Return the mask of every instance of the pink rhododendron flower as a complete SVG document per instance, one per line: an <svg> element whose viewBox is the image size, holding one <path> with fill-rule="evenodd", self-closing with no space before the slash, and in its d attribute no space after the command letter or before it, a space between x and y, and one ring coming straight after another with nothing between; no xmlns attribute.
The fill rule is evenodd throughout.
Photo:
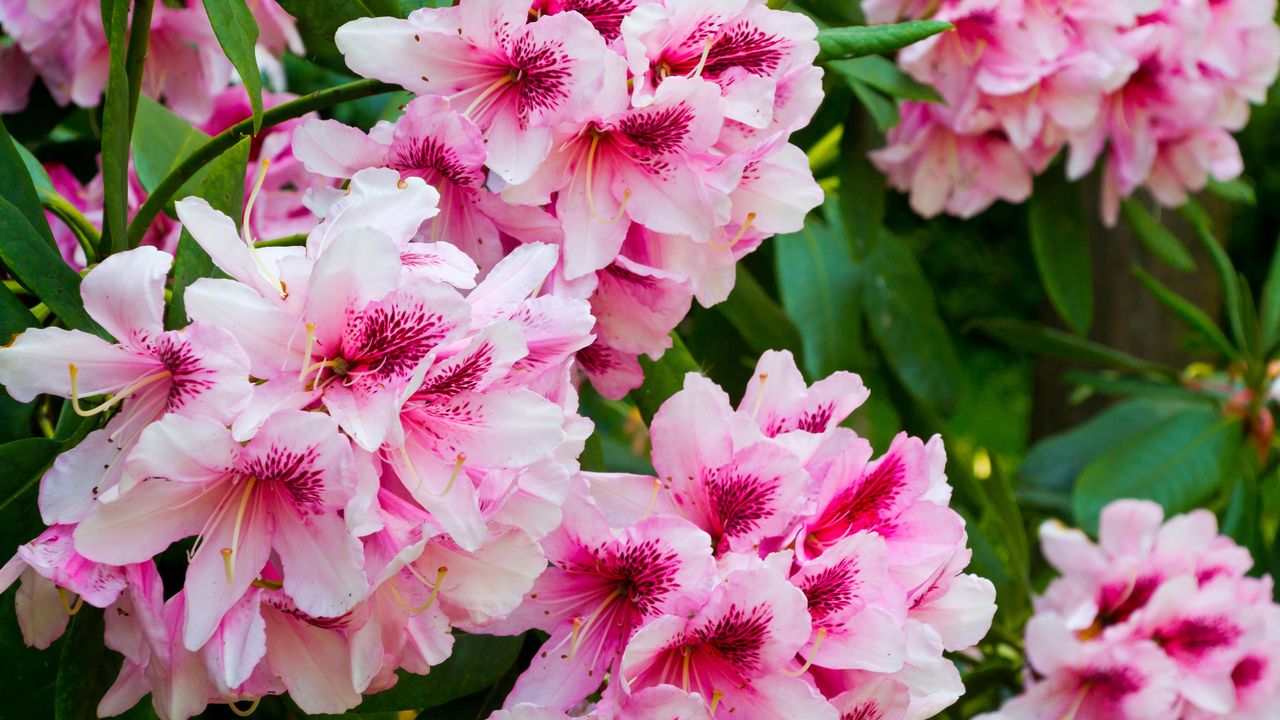
<svg viewBox="0 0 1280 720"><path fill-rule="evenodd" d="M29 91L35 78L35 70L19 47L12 45L0 46L0 113L16 113L26 108Z"/></svg>
<svg viewBox="0 0 1280 720"><path fill-rule="evenodd" d="M1020 203L1029 193L1031 173L1041 173L1064 147L1069 149L1066 172L1073 181L1101 167L1103 220L1110 224L1118 218L1119 202L1145 186L1163 206L1178 206L1212 178L1223 181L1237 177L1244 167L1231 134L1245 126L1251 103L1262 103L1280 68L1280 29L1275 25L1275 2L1183 2L1179 0L1138 0L1116 3L1009 0L947 0L934 4L863 0L868 17L882 21L930 12L934 18L953 22L955 29L902 50L899 64L914 77L937 88L948 107L944 109L915 102L904 103L903 123L889 132L889 146L872 156L894 187L911 192L913 209L927 217L943 212L969 218L999 199Z"/></svg>
<svg viewBox="0 0 1280 720"><path fill-rule="evenodd" d="M368 134L328 121L309 121L296 134L297 152L311 170L343 179L366 167L387 167L439 187L442 212L422 228L424 237L458 245L487 273L512 246L532 242L561 244L560 260L545 294L589 301L600 324L595 342L582 350L580 368L600 392L615 399L641 383L638 354L659 358L694 296L707 307L724 300L733 287L736 262L771 234L795 231L823 198L802 152L786 144L788 136L808 122L821 98L821 71L814 67L817 28L803 15L772 10L755 1L654 3L631 0L471 0L446 9L423 8L406 19L378 18L353 21L339 30L337 41L350 67L361 75L394 82L419 95L394 124L381 123Z"/></svg>
<svg viewBox="0 0 1280 720"><path fill-rule="evenodd" d="M694 373L660 409L651 425L652 461L659 476L589 473L564 506L564 525L544 543L553 568L541 577L503 629L541 628L551 635L514 688L500 717L562 718L598 694L588 717L645 717L639 707L721 718L859 717L932 718L963 693L957 669L942 653L968 649L985 635L994 614L994 589L988 581L962 573L969 559L961 518L949 507L941 444L900 437L885 457L870 465L868 444L838 424L867 397L858 376L842 372L808 387L787 352L769 352L762 357L742 402L735 410L721 389ZM854 510L884 507L884 514Z"/></svg>
<svg viewBox="0 0 1280 720"><path fill-rule="evenodd" d="M1217 532L1215 517L1204 509L1163 521L1163 510L1152 502L1121 500L1102 509L1098 542L1051 521L1040 529L1045 557L1062 573L1035 602L1036 614L1027 627L1027 655L1035 673L1024 695L1010 701L995 717L1008 719L1057 717L1075 707L1081 717L1257 718L1263 702L1275 702L1277 687L1258 684L1275 666L1274 629L1280 606L1272 601L1271 579L1246 577L1252 561L1248 552Z"/></svg>

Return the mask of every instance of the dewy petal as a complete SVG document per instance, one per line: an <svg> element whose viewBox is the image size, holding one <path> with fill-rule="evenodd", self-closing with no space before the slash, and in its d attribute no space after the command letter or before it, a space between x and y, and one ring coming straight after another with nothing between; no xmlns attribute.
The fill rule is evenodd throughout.
<svg viewBox="0 0 1280 720"><path fill-rule="evenodd" d="M144 246L108 257L85 276L80 288L86 311L121 343L132 344L136 336L148 336L163 332L164 287L173 257L152 247Z"/></svg>

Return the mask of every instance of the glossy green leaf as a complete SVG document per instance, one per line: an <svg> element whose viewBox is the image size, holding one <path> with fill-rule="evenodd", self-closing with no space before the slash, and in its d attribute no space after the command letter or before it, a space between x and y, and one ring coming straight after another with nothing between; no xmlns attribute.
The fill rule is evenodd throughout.
<svg viewBox="0 0 1280 720"><path fill-rule="evenodd" d="M0 482L0 554L10 555L18 546L36 537L44 528L37 507L37 496L39 479L61 449L63 444L54 440L39 438L29 438L0 445L0 465L6 469Z"/></svg>
<svg viewBox="0 0 1280 720"><path fill-rule="evenodd" d="M729 297L716 308L730 320L754 353L761 353L767 350L791 350L798 358L797 362L802 364L802 339L796 326L774 299L770 296L750 272L741 263L737 265L735 286Z"/></svg>
<svg viewBox="0 0 1280 720"><path fill-rule="evenodd" d="M1188 272L1195 270L1196 266L1190 253L1179 239L1153 216L1144 205L1133 199L1122 200L1121 210L1124 219L1136 237L1146 248L1171 267Z"/></svg>
<svg viewBox="0 0 1280 720"><path fill-rule="evenodd" d="M1071 329L1081 335L1086 335L1093 322L1094 301L1091 251L1079 187L1069 183L1059 172L1048 172L1039 179L1028 203L1030 236L1036 265L1052 305Z"/></svg>
<svg viewBox="0 0 1280 720"><path fill-rule="evenodd" d="M130 88L126 68L126 49L128 0L104 0L102 4L104 25L109 45L109 67L103 107L102 134L102 167L104 202L103 242L116 252L127 248L128 178L130 131Z"/></svg>
<svg viewBox="0 0 1280 720"><path fill-rule="evenodd" d="M942 97L931 87L916 80L902 71L890 60L882 56L875 55L859 58L830 62L828 67L847 81L862 83L893 97L924 102L943 102Z"/></svg>
<svg viewBox="0 0 1280 720"><path fill-rule="evenodd" d="M401 671L398 683L388 691L368 696L357 709L357 713L403 710L422 710L432 708L490 687L502 677L516 660L523 642L523 636L509 637L497 637L482 635L457 635L451 657L443 663L432 668L430 673L422 677Z"/></svg>
<svg viewBox="0 0 1280 720"><path fill-rule="evenodd" d="M959 398L962 372L955 350L938 310L931 287L910 249L898 238L884 232L873 251L862 264L861 294L868 325L894 374L918 401L945 415L953 409Z"/></svg>
<svg viewBox="0 0 1280 720"><path fill-rule="evenodd" d="M66 264L56 249L41 240L37 232L15 206L0 197L0 259L16 279L33 292L69 327L106 336L106 332L85 312L79 293L80 276Z"/></svg>
<svg viewBox="0 0 1280 720"><path fill-rule="evenodd" d="M1187 326L1198 333L1227 358L1239 358L1239 352L1205 312L1163 284L1140 267L1133 267L1133 274L1153 295L1163 306L1173 313Z"/></svg>
<svg viewBox="0 0 1280 720"><path fill-rule="evenodd" d="M857 26L825 29L820 31L817 38L820 50L820 59L852 58L892 52L952 28L950 23L931 20L921 20L889 25Z"/></svg>
<svg viewBox="0 0 1280 720"><path fill-rule="evenodd" d="M1016 349L1056 357L1076 363L1112 367L1141 372L1149 372L1172 377L1178 376L1176 369L1141 359L1123 352L1069 333L1026 322L1008 319L992 319L974 323L973 327Z"/></svg>
<svg viewBox="0 0 1280 720"><path fill-rule="evenodd" d="M54 246L55 242L47 221L35 187L33 183L34 175L24 154L25 150L13 140L2 122L0 122L0 197L14 205L22 214L30 225L48 245Z"/></svg>
<svg viewBox="0 0 1280 720"><path fill-rule="evenodd" d="M255 134L260 130L263 110L261 78L255 54L255 47L259 34L256 21L245 0L204 0L204 5L219 44L239 75L248 94L252 109Z"/></svg>
<svg viewBox="0 0 1280 720"><path fill-rule="evenodd" d="M1134 435L1125 443L1114 446L1090 463L1080 475L1074 490L1073 505L1077 522L1090 531L1097 531L1099 511L1108 503L1121 498L1147 499L1160 503L1169 515L1185 512L1205 504L1222 486L1241 446L1242 428L1239 418L1225 417L1214 407L1189 407Z"/></svg>
<svg viewBox="0 0 1280 720"><path fill-rule="evenodd" d="M194 151L209 141L209 136L194 127L187 121L153 100L144 97L140 99L134 129L134 166L142 186L149 192L153 191L169 173ZM184 197L203 184L207 171L201 170L192 177L177 194L178 198Z"/></svg>
<svg viewBox="0 0 1280 720"><path fill-rule="evenodd" d="M245 136L231 149L218 157L204 168L206 172L196 194L209 202L211 206L232 218L239 219L242 213L246 171L252 138ZM166 313L166 325L173 330L187 325L184 297L185 289L197 279L216 275L216 269L210 257L195 241L185 227L181 233L173 267L172 296Z"/></svg>
<svg viewBox="0 0 1280 720"><path fill-rule="evenodd" d="M44 190L53 192L52 182L47 172L40 162L26 147L14 140L13 144L27 169L29 176L37 191ZM0 191L0 196L5 195L5 191Z"/></svg>
<svg viewBox="0 0 1280 720"><path fill-rule="evenodd" d="M673 345L656 361L643 356L639 359L644 375L644 383L629 394L639 410L646 425L652 422L653 417L664 402L683 387L686 374L690 372L702 372L681 338L675 333L672 334Z"/></svg>
<svg viewBox="0 0 1280 720"><path fill-rule="evenodd" d="M813 379L824 377L838 370L857 368L861 349L861 310L858 275L848 240L837 224L822 221L815 212L806 221L805 228L800 232L776 237L773 241L780 300L787 313L793 320L801 336L806 374ZM833 202L827 205L828 217L837 218Z"/></svg>
<svg viewBox="0 0 1280 720"><path fill-rule="evenodd" d="M1039 504L1070 512L1071 489L1076 479L1087 466L1110 448L1128 444L1132 437L1178 412L1188 409L1188 402L1180 402L1142 399L1122 402L1104 411L1083 424L1064 432L1047 437L1030 449L1019 468L1021 483L1018 494Z"/></svg>

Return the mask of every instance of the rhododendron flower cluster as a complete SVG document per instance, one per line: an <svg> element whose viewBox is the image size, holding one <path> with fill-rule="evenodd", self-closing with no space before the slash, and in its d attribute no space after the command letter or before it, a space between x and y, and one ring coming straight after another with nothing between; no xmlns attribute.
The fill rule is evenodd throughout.
<svg viewBox="0 0 1280 720"><path fill-rule="evenodd" d="M97 107L104 91L110 63L109 48L101 17L101 3L97 0L0 0L0 26L15 44L0 52L0 111L11 112L24 108L32 79L38 75L58 104ZM227 86L233 68L222 52L201 1L186 0L175 3L156 2L152 11L150 40L141 90L193 122L203 122L213 113L212 99ZM260 29L260 44L269 52L279 56L287 47L300 53L303 47L292 18L273 0L252 0L248 4Z"/></svg>
<svg viewBox="0 0 1280 720"><path fill-rule="evenodd" d="M806 213L823 200L803 152L788 143L790 134L808 122L821 99L821 70L815 67L817 26L802 14L771 10L760 0L700 0L561 2L522 0L465 0L454 7L418 9L406 19L380 17L355 20L338 30L336 41L351 69L364 76L397 84L417 94L398 121L380 124L368 134L332 121L310 121L294 132L295 152L311 171L340 179L372 166L394 168L404 178L419 177L440 188L441 212L419 231L422 240L454 242L486 271L521 242L549 242L563 247L553 286L556 295L589 300L597 323L597 342L579 355L581 367L604 395L619 397L642 382L637 355L660 356L670 345L669 333L688 311L694 296L705 306L725 300L733 285L735 262L772 234L800 230Z"/></svg>
<svg viewBox="0 0 1280 720"><path fill-rule="evenodd" d="M963 691L958 672L942 652L965 650L984 636L994 615L994 588L988 581L962 573L970 558L963 519L950 508L942 442L900 435L885 454L873 461L869 443L838 424L868 396L858 376L840 372L808 388L787 351L764 354L738 408L718 386L693 372L654 417L651 428L655 476L583 473L565 504L563 525L543 541L552 567L537 580L521 606L503 625L512 630L538 628L551 634L505 702L508 718L565 718L604 687L590 717L772 718L928 718L950 705Z"/></svg>
<svg viewBox="0 0 1280 720"><path fill-rule="evenodd" d="M934 11L931 17L953 23L955 29L902 50L898 63L912 76L937 88L945 103L905 102L900 124L888 133L888 146L871 156L893 185L911 194L911 206L925 217L944 212L969 218L999 199L1020 203L1030 195L1033 175L1042 172L1063 148L1067 149L1066 174L1075 181L1101 164L1103 219L1110 225L1118 217L1119 201L1145 186L1162 205L1177 207L1212 178L1222 181L1237 178L1244 168L1233 133L1245 127L1252 103L1263 103L1280 66L1280 30L1275 23L1275 0L1118 0L1114 3L1071 0L944 0L937 4L900 0L862 0L869 18L877 22Z"/></svg>
<svg viewBox="0 0 1280 720"><path fill-rule="evenodd" d="M86 310L113 339L54 327L29 330L0 351L0 382L22 402L43 394L65 397L77 416L110 419L56 459L39 484L39 510L49 528L0 569L0 587L21 579L16 606L26 642L47 648L82 602L106 609L106 644L126 657L119 676L98 707L101 716L120 714L149 693L161 718L191 718L212 702L235 702L287 691L306 712L341 712L396 682L396 668L422 674L451 654L453 627L480 633L516 608L546 564L540 540L560 524L560 509L591 423L578 416L569 367L575 352L592 341L590 308L585 301L535 295L557 262L556 246L530 243L509 254L477 285L475 264L451 244L411 242L420 224L436 212L437 193L418 178L403 179L392 169L359 171L301 247L256 248L249 232L196 197L176 203L181 222L227 277L195 281L183 296L192 324L176 331L163 325L164 285L174 258L150 246L109 256L86 274L81 289ZM166 588L157 568L156 556L186 551L186 577Z"/></svg>
<svg viewBox="0 0 1280 720"><path fill-rule="evenodd" d="M1250 553L1219 533L1214 514L1202 509L1164 521L1161 507L1149 501L1114 501L1102 511L1098 544L1082 533L1051 521L1041 528L1041 545L1048 560L1061 574L1036 601L1036 613L1027 626L1026 646L1031 673L1026 693L1007 703L991 720L1023 720L1070 717L1133 720L1163 718L1258 720L1273 718L1280 703L1280 607L1272 599L1272 579L1245 576L1252 564Z"/></svg>

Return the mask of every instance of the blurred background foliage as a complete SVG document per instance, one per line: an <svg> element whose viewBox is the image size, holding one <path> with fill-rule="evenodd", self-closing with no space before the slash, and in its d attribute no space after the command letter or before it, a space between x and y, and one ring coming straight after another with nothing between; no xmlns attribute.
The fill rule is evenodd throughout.
<svg viewBox="0 0 1280 720"><path fill-rule="evenodd" d="M739 397L762 350L793 350L810 381L842 369L859 373L873 394L848 423L882 452L898 432L945 437L956 504L968 520L974 572L993 579L999 591L1000 613L980 655L960 659L969 692L946 717L969 718L1020 686L1021 635L1033 595L1050 577L1036 550L1035 528L1048 518L1092 528L1100 506L1121 494L1158 500L1172 513L1204 505L1217 511L1226 531L1255 552L1257 573L1280 570L1280 471L1274 458L1268 395L1280 326L1280 281L1272 270L1280 211L1280 93L1256 113L1240 139L1247 170L1243 181L1215 187L1182 212L1158 212L1142 197L1129 204L1119 228L1107 229L1097 221L1097 180L1068 187L1051 169L1026 207L999 204L974 220L919 219L865 159L897 118L897 99L930 99L931 91L907 79L884 57L840 58L827 60L827 99L812 124L793 139L807 154L828 196L802 232L768 241L740 265L736 290L725 304L709 309L697 307L679 328L677 346L660 360L646 363L648 384L624 401L608 401L583 387L583 408L599 429L583 460L588 469L643 472L649 468L645 421L688 369L698 368ZM93 708L68 706L69 689L110 683L119 660L105 655L91 614L78 616L71 632L46 653L22 649L12 610L12 590L0 608L2 718L17 706L25 717L90 718ZM478 638L459 643L459 675L442 665L427 683L404 684L359 709L365 718L402 718L396 707L426 708L423 718L481 718L499 703L536 640ZM287 88L299 96L353 80L331 40L337 26L362 15L403 15L428 3L411 0L280 0L299 20L308 55L284 62ZM95 174L102 124L99 111L57 107L38 83L27 111L4 119L14 139L41 161L63 162L85 182ZM397 115L408 94L396 93L344 103L325 114L364 128ZM787 7L809 13L824 29L862 23L855 0L794 0ZM31 437L32 409L0 395L0 443ZM135 153L147 153L172 119L141 111ZM275 697L258 708L261 717L301 717L286 701ZM18 518L12 498L0 505L0 521ZM126 717L154 717L144 703ZM230 717L220 706L206 716Z"/></svg>

